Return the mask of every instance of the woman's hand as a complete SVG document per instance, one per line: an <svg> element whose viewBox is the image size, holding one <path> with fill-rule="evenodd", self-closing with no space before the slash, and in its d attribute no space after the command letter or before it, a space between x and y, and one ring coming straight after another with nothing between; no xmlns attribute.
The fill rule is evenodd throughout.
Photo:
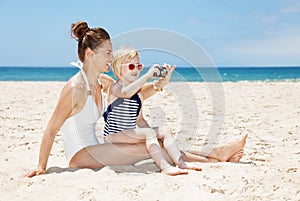
<svg viewBox="0 0 300 201"><path fill-rule="evenodd" d="M32 171L25 175L25 177L30 178L34 177L35 176L46 174L46 172L45 168L39 167L36 168L36 169Z"/></svg>

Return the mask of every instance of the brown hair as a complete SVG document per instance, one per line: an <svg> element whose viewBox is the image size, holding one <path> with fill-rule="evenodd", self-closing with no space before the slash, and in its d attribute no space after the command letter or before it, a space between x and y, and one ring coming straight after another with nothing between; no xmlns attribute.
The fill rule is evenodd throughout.
<svg viewBox="0 0 300 201"><path fill-rule="evenodd" d="M84 62L85 58L85 52L88 47L92 50L94 50L102 44L105 40L109 40L111 38L110 37L107 31L102 28L89 28L87 22L81 21L78 22L71 25L71 36L77 40L78 42L78 56L81 62Z"/></svg>

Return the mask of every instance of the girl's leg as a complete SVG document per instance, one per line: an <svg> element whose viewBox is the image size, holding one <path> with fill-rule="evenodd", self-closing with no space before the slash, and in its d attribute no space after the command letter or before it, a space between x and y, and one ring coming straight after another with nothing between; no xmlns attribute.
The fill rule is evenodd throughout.
<svg viewBox="0 0 300 201"><path fill-rule="evenodd" d="M163 146L166 151L170 157L172 161L175 165L178 165L181 157L181 153L179 148L177 145L169 127L166 127L163 129L157 127L155 130L157 133L157 138L162 141Z"/></svg>
<svg viewBox="0 0 300 201"><path fill-rule="evenodd" d="M157 165L162 171L162 172L167 174L170 175L187 174L188 172L176 167L171 166L166 159L161 149L161 147L156 136L156 133L154 129L150 128L138 128L134 130L126 130L119 132L115 134L111 134L106 137L106 141L110 142L111 143L136 143L145 142L146 144L146 148L150 155L153 159ZM180 156L180 151L179 154Z"/></svg>
<svg viewBox="0 0 300 201"><path fill-rule="evenodd" d="M174 138L170 128L169 127L165 127L162 131L160 128L156 128L156 130L158 138L162 140L163 141L163 145L168 154L175 164L177 166L184 169L189 169L201 171L202 170L197 164L186 162L183 158L179 148Z"/></svg>

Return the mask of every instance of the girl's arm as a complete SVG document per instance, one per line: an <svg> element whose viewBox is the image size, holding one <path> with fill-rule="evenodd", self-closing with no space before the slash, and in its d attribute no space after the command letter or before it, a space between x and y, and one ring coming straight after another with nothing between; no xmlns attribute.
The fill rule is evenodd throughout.
<svg viewBox="0 0 300 201"><path fill-rule="evenodd" d="M155 81L152 83L148 83L144 84L142 88L141 87L141 92L143 95L144 99L146 99L150 97L156 93L158 91L162 91L163 87L167 85L169 82L171 78L172 74L174 71L176 67L176 65L171 66L169 65L166 66L170 69L168 69L168 73L165 78L161 78L156 81Z"/></svg>
<svg viewBox="0 0 300 201"><path fill-rule="evenodd" d="M122 86L121 84L116 83L111 85L110 89L110 93L114 96L122 98L129 98L131 97L140 90L142 85L145 84L148 79L153 77L154 72L155 72L159 73L157 68L153 67L149 69L148 72L143 75L133 82L126 86Z"/></svg>
<svg viewBox="0 0 300 201"><path fill-rule="evenodd" d="M25 177L31 177L42 174L45 174L48 160L53 143L55 137L58 131L66 119L71 115L72 111L72 101L73 89L72 84L70 81L64 88L61 93L59 100L45 130L43 136L42 141L40 147L39 158L38 167L34 170L33 171L28 173Z"/></svg>

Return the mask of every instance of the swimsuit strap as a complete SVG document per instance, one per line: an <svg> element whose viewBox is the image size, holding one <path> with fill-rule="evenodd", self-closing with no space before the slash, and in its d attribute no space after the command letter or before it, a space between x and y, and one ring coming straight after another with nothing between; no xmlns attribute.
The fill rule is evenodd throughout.
<svg viewBox="0 0 300 201"><path fill-rule="evenodd" d="M88 95L91 95L90 87L89 84L88 79L85 72L83 71L85 70L81 70L84 80L85 80L88 93Z"/></svg>

